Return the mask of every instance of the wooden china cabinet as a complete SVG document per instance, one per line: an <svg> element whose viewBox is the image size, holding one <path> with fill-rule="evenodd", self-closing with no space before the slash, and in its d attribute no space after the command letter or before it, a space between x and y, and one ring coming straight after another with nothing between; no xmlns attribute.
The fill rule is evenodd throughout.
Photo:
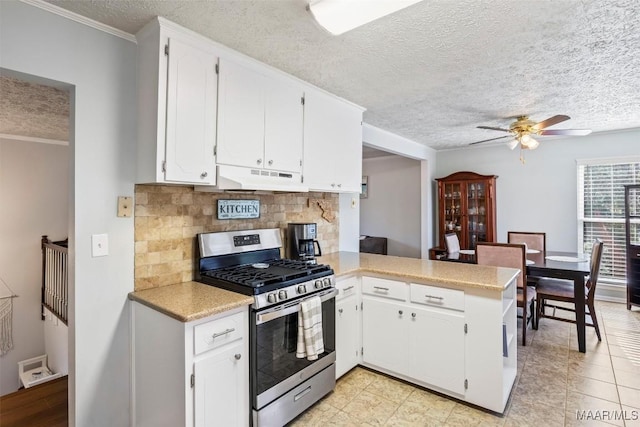
<svg viewBox="0 0 640 427"><path fill-rule="evenodd" d="M439 231L440 247L444 248L444 237L446 233L454 232L458 235L461 249L475 249L476 242L496 242L496 204L495 193L496 175L482 175L472 172L464 171L454 173L446 177L437 179L438 188Z"/></svg>

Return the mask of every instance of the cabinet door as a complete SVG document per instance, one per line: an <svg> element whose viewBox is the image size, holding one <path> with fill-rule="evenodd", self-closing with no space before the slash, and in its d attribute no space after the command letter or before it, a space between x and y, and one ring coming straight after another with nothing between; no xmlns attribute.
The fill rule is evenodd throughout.
<svg viewBox="0 0 640 427"><path fill-rule="evenodd" d="M165 162L165 180L179 182L215 183L215 169L214 150L216 134L217 76L215 72L217 57L210 53L197 49L174 38L170 38L168 64Z"/></svg>
<svg viewBox="0 0 640 427"><path fill-rule="evenodd" d="M221 58L219 70L218 129L217 163L222 164L250 167L262 167L264 160L264 111L265 105L264 76L252 70Z"/></svg>
<svg viewBox="0 0 640 427"><path fill-rule="evenodd" d="M408 309L399 304L363 297L362 323L363 351L363 362L377 366L401 374L408 374L409 324L408 318L409 316Z"/></svg>
<svg viewBox="0 0 640 427"><path fill-rule="evenodd" d="M358 365L361 343L359 336L359 317L358 302L355 295L344 299L336 303L336 379L340 377L354 367Z"/></svg>
<svg viewBox="0 0 640 427"><path fill-rule="evenodd" d="M248 385L248 369L247 356L244 351L244 343L242 339L232 344L219 351L214 351L195 362L194 367L195 381L194 392L195 427L214 426L232 426L245 427L248 422L249 405L247 383Z"/></svg>
<svg viewBox="0 0 640 427"><path fill-rule="evenodd" d="M410 376L418 380L455 393L464 394L465 338L464 327L465 319L462 313L443 310L431 310L412 307L410 315L406 315L410 318L409 365Z"/></svg>
<svg viewBox="0 0 640 427"><path fill-rule="evenodd" d="M274 79L265 79L266 84L265 89L266 96L265 115L264 156L265 168L283 171L300 173L302 169L303 125L303 108L302 99L304 94L301 88L287 82Z"/></svg>
<svg viewBox="0 0 640 427"><path fill-rule="evenodd" d="M352 106L321 92L307 91L305 95L304 126L304 154L303 171L304 181L312 190L327 191L351 191L360 192L362 155L362 142L361 111Z"/></svg>

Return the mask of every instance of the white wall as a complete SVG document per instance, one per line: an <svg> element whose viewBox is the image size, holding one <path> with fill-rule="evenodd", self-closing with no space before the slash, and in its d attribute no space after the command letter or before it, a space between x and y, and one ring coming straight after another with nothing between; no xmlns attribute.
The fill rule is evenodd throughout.
<svg viewBox="0 0 640 427"><path fill-rule="evenodd" d="M411 159L420 161L420 201L419 205L420 215L420 225L413 231L420 236L421 258L428 258L428 249L434 245L435 239L435 209L434 198L436 171L436 151L416 142L364 123L363 128L363 143L368 146Z"/></svg>
<svg viewBox="0 0 640 427"><path fill-rule="evenodd" d="M13 349L0 358L0 396L16 391L19 386L17 362L45 354L44 323L41 319L41 277L42 253L40 247L41 235L48 235L50 239L61 240L67 237L69 148L64 146L0 139L0 237L0 275L18 297L13 299Z"/></svg>
<svg viewBox="0 0 640 427"><path fill-rule="evenodd" d="M536 150L524 152L525 164L520 163L518 150L511 151L504 145L481 148L439 152L437 166L438 176L445 176L453 172L467 170L485 174L495 174L499 176L496 182L497 214L497 236L499 241L506 242L508 230L533 231L545 231L548 250L575 252L578 248L577 209L577 159L601 158L627 156L637 156L640 151L640 128L625 131L602 133L563 139L550 139L540 138L540 145ZM599 295L613 298L624 297L618 291L599 284Z"/></svg>
<svg viewBox="0 0 640 427"><path fill-rule="evenodd" d="M536 150L524 152L525 164L520 163L518 150L511 151L504 145L481 148L438 152L437 170L439 177L458 171L467 170L484 174L495 174L499 176L496 182L497 214L497 233L499 241L506 241L508 230L543 231L547 233L547 249L559 251L577 251L577 159L614 157L640 154L640 129L621 132L596 134L587 136L553 140L540 138L541 144Z"/></svg>
<svg viewBox="0 0 640 427"><path fill-rule="evenodd" d="M420 161L399 156L390 156L367 159L363 160L363 175L368 176L368 197L360 200L360 234L387 238L388 255L421 258L421 208L420 204L421 178L421 168Z"/></svg>
<svg viewBox="0 0 640 427"><path fill-rule="evenodd" d="M339 251L359 252L359 242L360 216L359 218L360 203L359 194L344 193L339 195Z"/></svg>
<svg viewBox="0 0 640 427"><path fill-rule="evenodd" d="M127 294L133 290L134 234L133 219L116 218L117 196L133 196L136 147L136 43L96 30L25 3L14 1L1 1L0 9L0 67L72 85L71 153L70 219L70 290L69 347L70 424L81 426L125 426L129 424L130 367ZM90 252L91 234L108 233L110 253L108 257L92 258Z"/></svg>
<svg viewBox="0 0 640 427"><path fill-rule="evenodd" d="M45 351L48 357L48 366L53 373L59 373L62 375L68 375L69 371L68 366L68 327L47 309L45 309L44 334L44 338Z"/></svg>

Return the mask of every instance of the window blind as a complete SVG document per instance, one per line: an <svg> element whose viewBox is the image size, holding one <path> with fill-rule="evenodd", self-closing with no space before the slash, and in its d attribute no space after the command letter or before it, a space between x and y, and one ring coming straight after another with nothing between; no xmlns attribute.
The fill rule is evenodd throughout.
<svg viewBox="0 0 640 427"><path fill-rule="evenodd" d="M626 252L624 212L624 184L640 184L640 161L630 161L617 163L604 158L601 162L592 160L578 165L578 191L579 199L578 208L579 246L586 253L590 252L593 241L598 238L604 242L604 248L600 270L600 278L611 283L626 284Z"/></svg>

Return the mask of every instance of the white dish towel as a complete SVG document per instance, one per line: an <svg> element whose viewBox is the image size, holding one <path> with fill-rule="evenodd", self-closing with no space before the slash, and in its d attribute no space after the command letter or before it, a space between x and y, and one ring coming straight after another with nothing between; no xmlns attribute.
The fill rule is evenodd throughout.
<svg viewBox="0 0 640 427"><path fill-rule="evenodd" d="M322 303L320 297L314 297L302 302L301 302L298 314L298 332L296 358L306 358L311 361L318 359L318 355L324 352L323 334L322 325Z"/></svg>

